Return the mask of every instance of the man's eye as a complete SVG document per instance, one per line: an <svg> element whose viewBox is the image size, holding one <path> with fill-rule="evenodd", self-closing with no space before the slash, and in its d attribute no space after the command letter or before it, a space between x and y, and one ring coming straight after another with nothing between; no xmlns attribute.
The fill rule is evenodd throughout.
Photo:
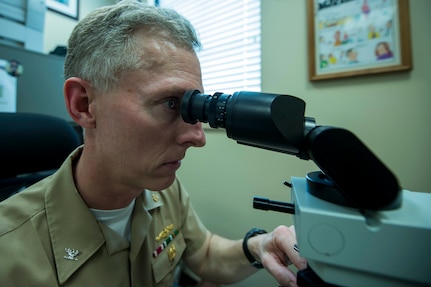
<svg viewBox="0 0 431 287"><path fill-rule="evenodd" d="M179 108L179 100L176 98L169 98L171 99L167 99L164 103L165 107L171 110L178 110Z"/></svg>

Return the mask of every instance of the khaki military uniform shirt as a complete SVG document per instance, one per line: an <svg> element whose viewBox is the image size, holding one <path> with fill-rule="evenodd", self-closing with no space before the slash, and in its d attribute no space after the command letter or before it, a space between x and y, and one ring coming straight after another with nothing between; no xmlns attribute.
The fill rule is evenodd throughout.
<svg viewBox="0 0 431 287"><path fill-rule="evenodd" d="M159 192L145 191L137 198L132 215L131 243L106 226L97 221L76 190L72 174L72 160L80 155L81 149L76 149L56 173L23 191L0 203L0 286L142 286L146 287L157 286L172 286L175 268L183 256L191 255L201 247L208 232L199 219L192 206L188 195L177 179L168 189Z"/></svg>

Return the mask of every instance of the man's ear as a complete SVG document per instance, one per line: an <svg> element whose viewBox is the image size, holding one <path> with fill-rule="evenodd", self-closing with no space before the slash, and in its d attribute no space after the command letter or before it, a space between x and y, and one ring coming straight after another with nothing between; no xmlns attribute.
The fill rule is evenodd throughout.
<svg viewBox="0 0 431 287"><path fill-rule="evenodd" d="M94 128L96 124L95 114L91 104L94 97L94 90L88 82L80 78L75 77L67 78L64 84L64 96L67 109L69 114L76 123L81 126L85 128Z"/></svg>

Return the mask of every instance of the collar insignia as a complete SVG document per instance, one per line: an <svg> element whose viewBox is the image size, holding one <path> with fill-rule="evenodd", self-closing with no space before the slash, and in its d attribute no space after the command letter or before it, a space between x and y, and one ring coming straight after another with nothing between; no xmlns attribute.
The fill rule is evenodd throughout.
<svg viewBox="0 0 431 287"><path fill-rule="evenodd" d="M77 261L78 259L75 257L78 256L80 253L80 251L75 249L67 248L65 248L65 252L67 253L67 256L64 256L64 259Z"/></svg>

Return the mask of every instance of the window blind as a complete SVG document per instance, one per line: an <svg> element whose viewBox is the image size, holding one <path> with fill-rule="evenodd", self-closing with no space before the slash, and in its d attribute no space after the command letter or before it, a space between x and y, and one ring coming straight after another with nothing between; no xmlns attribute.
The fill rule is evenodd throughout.
<svg viewBox="0 0 431 287"><path fill-rule="evenodd" d="M197 53L201 63L203 82L205 93L210 94L217 92L232 93L236 91L261 91L261 64L260 9L260 0L159 0L158 4L163 7L168 7L174 9L187 18L193 25L197 31L203 46L202 50Z"/></svg>

